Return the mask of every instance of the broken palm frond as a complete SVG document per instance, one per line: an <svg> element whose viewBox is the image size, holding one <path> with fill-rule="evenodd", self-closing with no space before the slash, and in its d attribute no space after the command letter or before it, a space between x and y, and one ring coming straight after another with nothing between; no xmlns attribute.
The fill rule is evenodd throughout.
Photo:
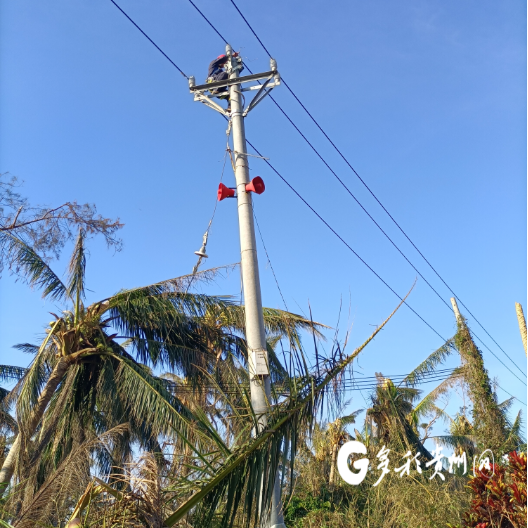
<svg viewBox="0 0 528 528"><path fill-rule="evenodd" d="M267 427L252 440L234 449L225 462L220 466L212 477L204 475L206 483L164 521L164 525L168 527L173 526L193 511L193 526L209 526L219 505L223 500L221 526L232 526L241 502L243 500L245 523L249 527L250 519L255 519L259 511L264 512L268 511L275 482L275 477L282 461L283 471L289 466L292 473L297 448L298 434L302 428L310 427L316 415L320 397L327 386L347 367L381 330L403 303L405 298L391 314L373 333L365 342L331 369L321 378L317 379L305 372L306 376L291 386L289 398L273 407L269 415ZM261 504L257 506L257 497L261 497Z"/></svg>
<svg viewBox="0 0 528 528"><path fill-rule="evenodd" d="M82 443L70 453L53 474L48 477L37 493L28 500L24 501L25 505L20 512L16 514L13 523L13 528L31 528L45 522L49 522L49 517L57 503L75 495L80 486L84 487L90 478L89 457L92 450L101 445L108 450L112 450L112 443L116 441L118 437L124 435L128 430L128 424L121 425L97 437ZM17 490L7 498L7 504L18 504Z"/></svg>
<svg viewBox="0 0 528 528"><path fill-rule="evenodd" d="M89 483L85 491L75 506L66 527L83 525L88 526L116 526L162 528L164 514L167 502L167 494L163 488L164 478L160 476L159 470L154 456L148 452L140 456L139 461L125 465L120 473L113 475L114 487L96 477ZM115 489L119 484L121 489Z"/></svg>

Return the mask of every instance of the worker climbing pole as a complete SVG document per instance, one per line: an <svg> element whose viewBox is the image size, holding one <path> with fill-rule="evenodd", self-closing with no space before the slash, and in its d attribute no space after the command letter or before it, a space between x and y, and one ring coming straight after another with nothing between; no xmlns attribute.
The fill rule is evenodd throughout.
<svg viewBox="0 0 528 528"><path fill-rule="evenodd" d="M225 75L215 69L216 77L212 78L210 66L208 84L196 86L194 77L189 77L189 84L195 100L203 103L225 116L232 124L234 165L238 211L241 254L241 268L245 305L245 326L248 351L248 364L251 387L251 403L257 419L256 435L267 426L267 415L271 398L271 385L269 371L266 337L263 316L252 202L252 193L261 194L265 188L262 179L258 177L250 182L248 159L246 145L244 119L248 114L272 89L280 84L280 80L275 59L270 60L270 71L263 73L240 77L243 66L241 57L227 44L225 56L218 57L212 66L225 68ZM270 511L259 511L262 528L285 528L280 499L280 487L278 473L276 477ZM234 195L233 190L221 185L218 192L218 200ZM229 94L227 111L222 108L214 99L219 96L226 99L226 88ZM250 103L244 109L242 93L257 91Z"/></svg>

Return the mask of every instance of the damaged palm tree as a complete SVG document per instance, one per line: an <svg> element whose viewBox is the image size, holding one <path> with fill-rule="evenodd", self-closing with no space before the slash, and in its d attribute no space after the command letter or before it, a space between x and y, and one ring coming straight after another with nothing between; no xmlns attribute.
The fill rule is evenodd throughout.
<svg viewBox="0 0 528 528"><path fill-rule="evenodd" d="M244 361L245 346L243 336L210 324L208 314L233 307L230 298L188 293L189 282L197 277L182 277L118 293L88 306L84 305L86 259L83 232L80 232L70 264L68 281L65 285L39 255L22 241L17 242L19 267L31 284L43 290L44 297L70 304L71 308L49 324L46 337L40 346L20 345L22 349L34 353L34 360L12 394L17 401L16 410L19 432L2 466L0 480L3 490L7 487L17 467L19 476L32 484L26 486L28 494L36 493L47 475L54 471L76 443L81 444L88 435L99 434L126 421L131 428L114 447L113 453L103 450L98 453L97 463L107 475L112 466L126 461L135 442L148 451L161 452L157 437L184 431L189 425L187 410L165 380L154 375L149 366L164 366L187 377L196 388L204 374L218 368L219 350L223 358L234 354ZM270 332L286 332L289 339L297 340L299 328L313 324L293 314L281 311L279 320L287 321L286 326L272 318L268 323ZM206 280L215 274L211 271L198 273L198 279Z"/></svg>
<svg viewBox="0 0 528 528"><path fill-rule="evenodd" d="M465 319L459 312L455 299L451 298L457 322L457 333L455 337L455 342L464 364L464 374L472 403L472 435L478 447L482 449L491 449L494 453L502 454L516 448L516 441L510 433L510 429L505 412L498 403L489 378L488 373L484 366L482 353L475 344L469 328Z"/></svg>

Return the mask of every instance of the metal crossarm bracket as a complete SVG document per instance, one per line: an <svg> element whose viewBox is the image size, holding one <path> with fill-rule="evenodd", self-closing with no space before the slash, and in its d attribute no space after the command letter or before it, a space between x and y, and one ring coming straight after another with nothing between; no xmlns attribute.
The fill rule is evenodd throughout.
<svg viewBox="0 0 528 528"><path fill-rule="evenodd" d="M277 86L280 81L273 83L266 91L266 88L269 84L272 79L271 75L262 85L259 90L255 96L251 101L242 114L244 118L259 102L260 102L268 95L275 86Z"/></svg>
<svg viewBox="0 0 528 528"><path fill-rule="evenodd" d="M275 60L271 59L271 71L230 79L222 80L200 85L196 85L194 76L189 77L189 84L190 92L194 94L194 100L202 103L225 116L230 116L214 99L220 98L218 96L228 92L222 92L218 93L217 90L235 85L240 85L251 82L257 82L259 83L251 86L245 87L240 86L240 92L246 92L258 90L242 114L244 117L271 92L273 88L280 85L280 75L277 69ZM266 79L263 83L258 82ZM206 95L208 91L211 95ZM215 94L210 92L217 91Z"/></svg>
<svg viewBox="0 0 528 528"><path fill-rule="evenodd" d="M213 100L215 96L207 96L201 93L196 93L193 101L198 101L227 117L229 114L217 103Z"/></svg>
<svg viewBox="0 0 528 528"><path fill-rule="evenodd" d="M190 86L190 91L193 93L207 91L230 86L236 84L240 84L248 82L255 81L269 77L271 77L277 73L276 71L271 71L267 72L236 78L238 79L228 79L221 81L217 81L201 85Z"/></svg>

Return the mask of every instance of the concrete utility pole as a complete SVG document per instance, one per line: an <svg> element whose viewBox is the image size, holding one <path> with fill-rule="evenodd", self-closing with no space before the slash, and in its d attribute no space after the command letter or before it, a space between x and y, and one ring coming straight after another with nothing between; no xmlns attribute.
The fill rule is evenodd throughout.
<svg viewBox="0 0 528 528"><path fill-rule="evenodd" d="M229 87L232 129L235 161L236 192L237 196L241 255L241 269L244 297L246 338L248 349L248 360L252 407L258 418L257 434L267 426L267 415L271 398L271 391L266 338L263 314L256 245L252 199L251 193L246 190L246 186L250 181L248 159L246 148L244 118L280 81L275 60L271 59L269 72L247 76L240 78L239 74L242 67L241 57L235 56L229 43L226 47L227 64L226 68L230 80L214 82L207 85L195 86L194 78L190 78L190 88L196 100L225 115L229 116L206 92L214 89ZM280 498L280 482L277 474L275 480L270 512L260 511L261 528L285 528ZM244 110L242 99L242 92L258 91L255 96ZM260 80L266 80L261 84L248 88L242 88L242 83Z"/></svg>
<svg viewBox="0 0 528 528"><path fill-rule="evenodd" d="M256 245L252 199L251 193L246 192L246 185L250 180L246 148L245 130L240 85L235 84L230 87L231 112L233 143L235 154L235 173L237 193L241 256L241 268L244 298L246 335L250 375L251 401L255 413L259 418L259 431L263 430L267 424L267 413L271 396L271 389L268 362L267 346L262 307L262 303ZM274 528L285 527L280 502L280 491L276 480L269 525ZM229 79L238 79L241 63L232 54L231 46L226 45L226 55L230 58Z"/></svg>

